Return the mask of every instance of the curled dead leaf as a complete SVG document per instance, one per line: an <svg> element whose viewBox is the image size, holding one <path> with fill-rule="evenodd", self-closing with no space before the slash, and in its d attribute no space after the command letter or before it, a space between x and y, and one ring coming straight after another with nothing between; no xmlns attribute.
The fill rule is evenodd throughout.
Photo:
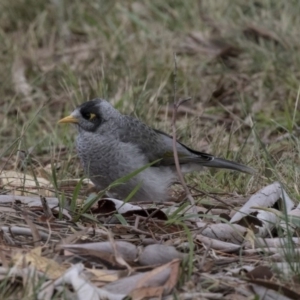
<svg viewBox="0 0 300 300"><path fill-rule="evenodd" d="M285 208L288 213L293 207L294 203L287 194L284 190L279 182L275 182L267 186L262 189L255 194L251 196L249 200L245 203L241 209L234 214L230 221L232 223L236 223L244 226L249 227L253 226L257 231L259 236L266 236L275 226L279 221L280 209ZM259 209L260 206L263 209Z"/></svg>
<svg viewBox="0 0 300 300"><path fill-rule="evenodd" d="M240 245L243 240L244 240L244 236L246 232L247 231L245 227L236 224L220 223L218 224L211 224L207 226L202 230L201 234L204 236L214 239L218 239L222 241L225 241Z"/></svg>
<svg viewBox="0 0 300 300"><path fill-rule="evenodd" d="M164 264L169 262L173 260L174 259L183 259L186 255L182 253L177 251L175 247L157 244L152 244L154 245L149 245L145 247L139 256L138 261L141 265L151 265Z"/></svg>
<svg viewBox="0 0 300 300"><path fill-rule="evenodd" d="M65 249L77 254L84 255L97 255L97 251L100 255L102 253L106 253L112 255L114 255L114 248L111 242L100 242L96 243L76 244L74 244L60 245L61 248ZM128 242L122 241L114 241L118 254L125 260L128 261L133 261L136 259L138 252L136 246Z"/></svg>

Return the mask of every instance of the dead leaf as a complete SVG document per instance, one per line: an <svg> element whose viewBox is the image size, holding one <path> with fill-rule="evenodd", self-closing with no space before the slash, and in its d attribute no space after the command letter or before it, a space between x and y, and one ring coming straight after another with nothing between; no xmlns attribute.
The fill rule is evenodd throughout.
<svg viewBox="0 0 300 300"><path fill-rule="evenodd" d="M136 215L144 217L148 217L151 216L151 218L156 218L162 220L167 220L168 218L164 212L160 209L154 208L144 208L140 206L131 204L129 203L124 203L124 201L119 200L111 198L106 198L98 201L98 207L91 210L94 214L98 213L107 214L117 212L127 218Z"/></svg>
<svg viewBox="0 0 300 300"><path fill-rule="evenodd" d="M175 259L183 259L186 255L177 251L175 247L157 244L152 244L154 245L149 245L144 248L139 256L138 261L141 265L153 265L164 264L169 262Z"/></svg>
<svg viewBox="0 0 300 300"><path fill-rule="evenodd" d="M33 207L40 208L41 212L43 209L41 202L41 198L40 197L30 196L7 195L0 195L0 204L14 204L18 205L22 204L28 206L32 208ZM71 220L72 218L68 211L65 209L60 209L59 205L59 201L58 198L52 197L43 197L46 201L49 208L50 209L54 212L59 213L59 209L67 220Z"/></svg>
<svg viewBox="0 0 300 300"><path fill-rule="evenodd" d="M2 186L13 191L14 195L21 195L25 196L26 195L30 196L34 190L34 192L47 197L55 196L55 192L50 191L54 189L51 183L47 180L43 178L39 177L34 178L33 176L27 174L14 171L3 171L0 175L0 181Z"/></svg>
<svg viewBox="0 0 300 300"><path fill-rule="evenodd" d="M52 259L50 259L41 256L41 247L38 247L34 249L25 254L23 254L19 252L14 255L12 259L14 261L14 265L22 268L24 265L30 265L34 266L37 270L43 272L48 278L53 279L59 278L66 270L66 268L60 265Z"/></svg>
<svg viewBox="0 0 300 300"><path fill-rule="evenodd" d="M144 288L151 287L164 287L156 290L159 295L163 289L163 294L169 293L178 281L178 275L180 262L179 260L175 260L167 264L154 269L151 271L143 273L140 273L120 279L114 282L108 284L103 287L105 290L110 291L117 293L123 293L128 295L134 292L134 290L138 289L137 296L141 295L140 291ZM145 290L144 292L148 293L149 291Z"/></svg>
<svg viewBox="0 0 300 300"><path fill-rule="evenodd" d="M148 287L138 288L134 290L131 294L131 298L134 300L138 300L147 299L155 297L157 297L161 298L162 294L163 294L164 288L161 286L157 287Z"/></svg>
<svg viewBox="0 0 300 300"><path fill-rule="evenodd" d="M76 295L76 299L81 300L85 300L89 299L98 300L104 299L113 300L122 300L127 295L123 293L119 294L114 292L109 292L103 289L98 288L93 284L89 281L83 273L83 265L77 264L68 269L61 277L55 280L54 285L56 288L60 286L64 286L66 283L71 285Z"/></svg>
<svg viewBox="0 0 300 300"><path fill-rule="evenodd" d="M79 255L89 255L94 256L105 259L108 262L112 263L113 265L117 264L115 256L114 248L111 242L99 242L97 243L73 244L62 245L58 246ZM132 262L136 259L138 252L136 246L128 242L122 241L114 241L118 253L125 261Z"/></svg>
<svg viewBox="0 0 300 300"><path fill-rule="evenodd" d="M265 297L267 291L265 290L270 290L276 292L276 294L272 293L273 297L275 296L275 298L271 298L272 299L292 299L296 300L300 299L300 294L299 294L285 286L278 283L273 282L259 279L248 279L247 281L253 284L260 286L264 288L264 290L259 293L259 295ZM279 295L284 295L285 297L284 298Z"/></svg>
<svg viewBox="0 0 300 300"><path fill-rule="evenodd" d="M246 273L246 276L251 279L258 279L269 280L274 276L273 273L269 267L265 266L259 266Z"/></svg>
<svg viewBox="0 0 300 300"><path fill-rule="evenodd" d="M139 280L136 285L136 289L138 289L144 287L149 286L150 283L152 283L152 279L154 279L155 283L163 271L164 274L164 271L168 270L170 275L169 276L165 282L161 281L161 285L163 285L165 294L169 294L176 284L178 279L179 271L180 260L176 259L162 266L156 268L151 271L146 273L144 277ZM161 294L156 295L161 297Z"/></svg>
<svg viewBox="0 0 300 300"><path fill-rule="evenodd" d="M86 270L94 275L96 279L102 282L113 282L117 280L121 277L121 273L119 271L113 270L108 270L104 269L102 270L96 269L86 268Z"/></svg>
<svg viewBox="0 0 300 300"><path fill-rule="evenodd" d="M218 239L222 241L225 241L240 245L244 239L244 235L246 234L246 228L242 226L235 224L224 223L221 223L217 224L209 224L208 226L204 227L201 233L204 236L214 239Z"/></svg>
<svg viewBox="0 0 300 300"><path fill-rule="evenodd" d="M231 218L230 223L236 223L242 225L246 227L253 226L257 229L260 236L264 236L269 233L279 220L279 216L270 210L260 210L259 207L266 208L275 208L278 212L280 208L286 207L287 213L294 207L294 203L282 188L281 184L275 181L274 183L265 187L252 196L250 198L238 212Z"/></svg>
<svg viewBox="0 0 300 300"><path fill-rule="evenodd" d="M225 253L233 253L237 252L242 248L240 247L242 246L231 243L229 243L215 239L209 238L199 234L196 239L208 247L212 249L221 251Z"/></svg>

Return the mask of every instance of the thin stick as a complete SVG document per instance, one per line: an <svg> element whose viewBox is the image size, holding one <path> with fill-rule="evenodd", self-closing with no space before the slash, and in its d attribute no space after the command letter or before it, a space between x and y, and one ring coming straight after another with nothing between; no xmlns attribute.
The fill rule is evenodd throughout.
<svg viewBox="0 0 300 300"><path fill-rule="evenodd" d="M177 111L180 105L187 101L191 100L191 98L190 97L179 101L178 102L176 101L177 89L177 66L176 53L174 53L174 87L173 85L174 93L174 107L172 117L172 123L173 143L173 149L174 159L179 180L182 185L184 189L188 199L193 207L195 204L194 198L192 196L190 191L185 182L183 175L181 171L178 155L177 147L176 130L176 119Z"/></svg>

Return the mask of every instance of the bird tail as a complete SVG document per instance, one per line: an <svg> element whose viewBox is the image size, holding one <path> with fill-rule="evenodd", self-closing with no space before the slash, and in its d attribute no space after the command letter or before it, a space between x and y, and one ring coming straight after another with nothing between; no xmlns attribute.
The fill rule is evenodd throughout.
<svg viewBox="0 0 300 300"><path fill-rule="evenodd" d="M220 158L214 157L212 160L202 163L203 166L216 168L220 168L233 170L238 171L245 173L251 174L255 174L256 172L255 170L247 166L231 161Z"/></svg>

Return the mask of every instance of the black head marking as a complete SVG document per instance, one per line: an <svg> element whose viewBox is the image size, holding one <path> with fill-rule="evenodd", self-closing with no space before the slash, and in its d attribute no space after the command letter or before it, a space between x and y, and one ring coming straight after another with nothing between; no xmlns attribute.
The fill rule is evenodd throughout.
<svg viewBox="0 0 300 300"><path fill-rule="evenodd" d="M101 123L102 121L100 106L101 99L96 99L89 101L82 104L78 107L78 111L79 110L82 117L85 121L90 123L92 125L93 123L93 126L87 126L89 127L89 131L95 131Z"/></svg>

